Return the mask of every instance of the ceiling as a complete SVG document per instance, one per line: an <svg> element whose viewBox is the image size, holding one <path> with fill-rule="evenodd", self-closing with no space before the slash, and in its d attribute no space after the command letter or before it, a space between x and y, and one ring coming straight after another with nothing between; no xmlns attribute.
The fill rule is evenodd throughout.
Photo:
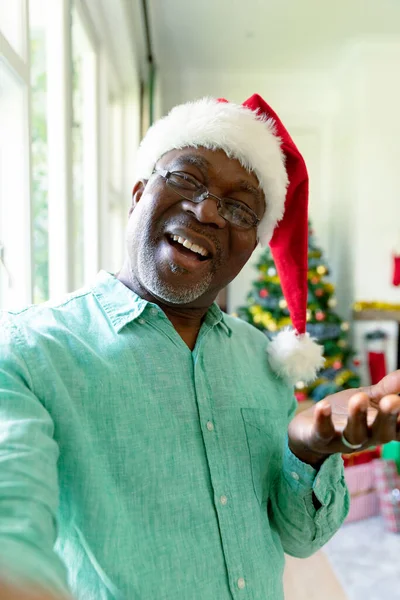
<svg viewBox="0 0 400 600"><path fill-rule="evenodd" d="M213 70L280 70L304 68L315 69L324 69L329 67L348 43L361 37L400 36L400 0L147 0L152 40L156 64L164 73L190 69Z"/></svg>

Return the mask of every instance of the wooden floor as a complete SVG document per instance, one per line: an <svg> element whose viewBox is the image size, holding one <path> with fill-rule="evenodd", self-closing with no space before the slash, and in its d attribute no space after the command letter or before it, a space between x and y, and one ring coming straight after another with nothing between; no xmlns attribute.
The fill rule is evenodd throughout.
<svg viewBox="0 0 400 600"><path fill-rule="evenodd" d="M309 558L305 559L297 559L286 555L286 566L284 578L285 600L348 600L346 595L332 570L328 561L324 553L321 550Z"/></svg>

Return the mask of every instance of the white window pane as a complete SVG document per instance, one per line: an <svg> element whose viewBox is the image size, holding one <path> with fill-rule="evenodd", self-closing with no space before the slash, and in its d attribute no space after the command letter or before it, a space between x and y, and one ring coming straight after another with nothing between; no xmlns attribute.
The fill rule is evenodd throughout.
<svg viewBox="0 0 400 600"><path fill-rule="evenodd" d="M0 61L0 229L0 241L3 260L0 264L0 307L5 308L14 308L22 306L31 301L30 226L29 177L28 115L26 88L8 68L5 63Z"/></svg>
<svg viewBox="0 0 400 600"><path fill-rule="evenodd" d="M25 57L26 48L25 47L24 20L25 0L0 0L0 31L17 53L23 57Z"/></svg>
<svg viewBox="0 0 400 600"><path fill-rule="evenodd" d="M74 257L74 279L75 287L79 287L93 277L98 267L98 202L97 179L97 121L96 104L97 100L96 75L96 55L77 13L74 10L72 22L73 87L73 121L72 142L73 164L73 235Z"/></svg>
<svg viewBox="0 0 400 600"><path fill-rule="evenodd" d="M47 300L49 296L48 206L48 171L47 148L47 119L46 106L47 84L46 59L46 28L45 17L47 0L30 0L30 38L31 60L31 109L32 129L31 133L32 171L32 207L33 229L33 286L34 302L38 303Z"/></svg>
<svg viewBox="0 0 400 600"><path fill-rule="evenodd" d="M108 129L109 139L108 145L109 149L109 179L112 187L116 190L121 190L123 173L122 167L123 163L123 147L122 128L123 124L122 117L122 104L110 98L108 107L109 119Z"/></svg>

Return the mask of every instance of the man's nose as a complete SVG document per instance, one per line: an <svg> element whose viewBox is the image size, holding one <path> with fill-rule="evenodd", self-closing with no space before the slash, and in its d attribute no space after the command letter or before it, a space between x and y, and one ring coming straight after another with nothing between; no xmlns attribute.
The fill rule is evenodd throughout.
<svg viewBox="0 0 400 600"><path fill-rule="evenodd" d="M224 228L226 225L226 220L218 213L218 203L216 199L208 195L202 202L197 203L187 200L183 201L183 207L185 211L193 214L200 223L213 224L220 228Z"/></svg>

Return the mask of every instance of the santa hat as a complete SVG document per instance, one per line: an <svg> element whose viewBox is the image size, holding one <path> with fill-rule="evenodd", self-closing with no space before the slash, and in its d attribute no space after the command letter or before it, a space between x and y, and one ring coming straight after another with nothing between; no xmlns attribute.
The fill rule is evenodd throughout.
<svg viewBox="0 0 400 600"><path fill-rule="evenodd" d="M242 166L256 175L266 200L266 211L258 227L258 236L261 243L270 245L294 328L281 331L268 346L269 363L275 372L292 384L300 380L307 382L315 378L317 372L323 365L322 349L306 332L306 318L308 287L308 175L303 158L277 115L259 95L255 94L240 106L222 99L206 98L174 107L167 116L159 120L149 129L138 150L136 165L136 179L148 179L153 172L156 163L166 152L187 147L203 147L214 150L221 149L230 157L237 159Z"/></svg>

